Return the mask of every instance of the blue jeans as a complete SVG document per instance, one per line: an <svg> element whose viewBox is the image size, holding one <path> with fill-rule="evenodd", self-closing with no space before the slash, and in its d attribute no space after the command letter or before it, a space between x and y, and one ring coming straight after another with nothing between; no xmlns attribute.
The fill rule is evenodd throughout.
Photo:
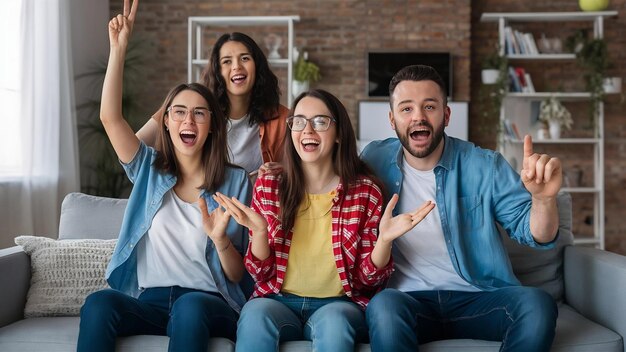
<svg viewBox="0 0 626 352"><path fill-rule="evenodd" d="M502 341L501 351L549 351L554 338L557 314L556 304L549 294L539 288L515 286L488 292L431 291L403 292L393 289L386 289L374 296L366 309L366 317L369 328L371 348L372 352L385 351L418 351L418 345L437 340L448 339L478 339L494 341Z"/></svg>
<svg viewBox="0 0 626 352"><path fill-rule="evenodd" d="M80 326L77 351L114 351L117 336L143 335L166 335L170 337L169 351L207 351L210 336L221 336L234 340L238 315L218 293L212 293L173 286L175 287L148 288L136 299L119 291L110 289L95 292L88 296L81 310Z"/></svg>
<svg viewBox="0 0 626 352"><path fill-rule="evenodd" d="M238 325L236 350L242 352L273 352L278 351L280 342L306 339L312 341L312 350L325 352L336 351L354 351L356 342L367 341L367 328L364 314L357 304L346 297L326 298L318 298L302 297L290 294L272 295L265 298L256 298L251 300L244 305Z"/></svg>

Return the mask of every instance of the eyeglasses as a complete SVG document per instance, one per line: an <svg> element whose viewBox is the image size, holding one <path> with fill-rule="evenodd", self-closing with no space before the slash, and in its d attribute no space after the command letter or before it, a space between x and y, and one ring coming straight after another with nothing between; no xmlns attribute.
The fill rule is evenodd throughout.
<svg viewBox="0 0 626 352"><path fill-rule="evenodd" d="M167 111L171 119L175 121L180 122L184 121L191 110L184 106L170 106ZM201 107L193 108L193 119L196 123L201 124L208 123L211 116L211 111L207 108Z"/></svg>
<svg viewBox="0 0 626 352"><path fill-rule="evenodd" d="M291 130L296 132L304 130L308 122L310 122L314 130L319 132L328 130L332 122L337 122L334 118L327 116L323 115L319 115L309 118L299 115L295 116L287 117L287 122L288 126Z"/></svg>

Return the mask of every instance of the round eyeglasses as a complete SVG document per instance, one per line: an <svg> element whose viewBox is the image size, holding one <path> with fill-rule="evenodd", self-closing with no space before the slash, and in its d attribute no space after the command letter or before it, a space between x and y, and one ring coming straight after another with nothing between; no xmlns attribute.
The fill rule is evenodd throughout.
<svg viewBox="0 0 626 352"><path fill-rule="evenodd" d="M181 122L185 120L190 111L193 111L192 118L196 123L201 124L208 123L211 115L210 109L202 107L197 107L190 110L190 109L184 106L171 106L166 110L172 120L179 122Z"/></svg>
<svg viewBox="0 0 626 352"><path fill-rule="evenodd" d="M332 122L337 122L334 118L324 115L319 115L309 118L299 115L294 116L287 117L287 124L290 130L298 132L304 130L308 122L310 122L313 129L319 132L328 130Z"/></svg>

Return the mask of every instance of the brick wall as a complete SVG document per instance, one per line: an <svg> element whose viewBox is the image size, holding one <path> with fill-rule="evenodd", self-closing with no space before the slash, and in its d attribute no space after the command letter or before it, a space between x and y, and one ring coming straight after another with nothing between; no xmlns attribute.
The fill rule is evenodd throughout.
<svg viewBox="0 0 626 352"><path fill-rule="evenodd" d="M469 101L470 11L469 2L460 0L393 0L339 1L332 0L215 1L187 1L183 3L173 0L145 0L140 3L139 13L133 36L156 44L156 55L146 67L147 85L151 89L143 93L142 106L146 107L146 113L156 108L169 89L177 83L187 80L187 16L201 16L300 15L301 21L295 24L295 45L309 52L309 58L320 66L323 79L314 85L336 94L346 106L356 126L358 100L365 99L366 69L366 54L368 50L387 49L410 49L418 51L450 51L453 55L455 75L454 90L455 100ZM238 30L253 36L259 45L264 49L264 34L268 32L262 28L244 27L227 27L209 35L210 38L217 37L221 32ZM111 14L120 13L122 2L111 0ZM282 70L274 69L279 77L287 77ZM284 96L287 89L282 85Z"/></svg>
<svg viewBox="0 0 626 352"><path fill-rule="evenodd" d="M470 139L479 145L490 148L495 148L495 135L480 113L478 94L480 83L480 61L496 42L498 29L494 23L479 23L480 14L487 12L578 11L577 1L524 2L513 0L479 0L470 2L458 0L384 0L344 1L332 0L210 1L142 0L134 36L152 44L155 50L145 68L146 84L140 101L146 115L154 111L172 85L187 80L187 16L300 15L301 21L295 25L296 45L308 51L310 58L320 66L323 77L315 86L329 90L338 96L346 106L355 124L359 100L365 99L366 54L368 50L389 49L413 49L419 51L450 51L454 57L454 101L470 101ZM626 129L624 122L624 107L616 97L609 97L605 106L605 129L606 245L609 250L626 254L626 192ZM626 9L626 0L612 0L610 8L620 11L621 17L606 21L605 32L614 66L609 73L626 78L626 18L623 14ZM555 82L565 85L577 85L575 69L555 65L550 68L534 64L533 78L538 86ZM559 154L567 165L589 165L589 160L580 158L579 153L558 150ZM252 35L262 48L265 31L261 28L233 28L224 29L230 31L239 30ZM589 230L583 215L575 219L575 232L584 233ZM574 200L578 212L587 213L591 211L584 198ZM550 35L561 35L567 29L555 23L549 30ZM111 0L111 15L120 12L121 1ZM285 72L275 70L279 76ZM577 121L585 117L578 116Z"/></svg>

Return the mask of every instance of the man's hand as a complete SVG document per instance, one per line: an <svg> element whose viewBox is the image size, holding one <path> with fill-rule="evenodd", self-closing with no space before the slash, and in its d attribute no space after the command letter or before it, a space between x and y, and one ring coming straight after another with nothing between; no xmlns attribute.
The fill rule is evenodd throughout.
<svg viewBox="0 0 626 352"><path fill-rule="evenodd" d="M525 187L531 194L534 199L543 200L554 198L560 189L562 182L562 169L560 159L544 154L538 154L533 152L532 138L527 134L524 139L524 147L523 168L521 172L521 178Z"/></svg>

